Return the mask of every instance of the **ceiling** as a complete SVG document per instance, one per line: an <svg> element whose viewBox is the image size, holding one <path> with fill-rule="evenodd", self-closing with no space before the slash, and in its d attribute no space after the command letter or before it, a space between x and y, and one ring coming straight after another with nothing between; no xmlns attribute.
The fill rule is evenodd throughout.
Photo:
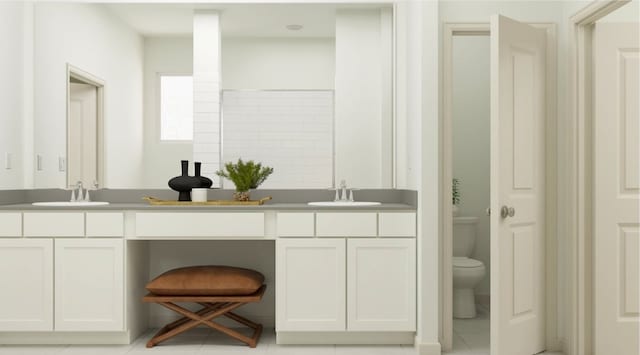
<svg viewBox="0 0 640 355"><path fill-rule="evenodd" d="M389 5L300 4L222 4L218 5L210 4L101 4L106 8L138 32L147 37L172 36L191 36L193 31L192 19L194 11L200 9L218 10L221 14L221 23L222 35L226 37L335 37L335 13L338 8L378 8ZM302 29L298 31L287 30L286 26L291 24L302 25Z"/></svg>

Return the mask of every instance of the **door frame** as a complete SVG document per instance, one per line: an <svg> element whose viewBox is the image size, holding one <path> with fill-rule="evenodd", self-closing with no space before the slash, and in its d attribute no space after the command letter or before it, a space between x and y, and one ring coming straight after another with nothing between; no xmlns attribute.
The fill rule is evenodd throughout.
<svg viewBox="0 0 640 355"><path fill-rule="evenodd" d="M70 109L70 81L72 78L92 86L96 87L97 93L97 124L96 128L97 132L96 142L97 146L97 173L96 175L99 188L105 188L105 180L104 168L105 164L104 113L105 106L104 101L104 93L105 81L98 77L71 64L67 63L66 74L67 74L66 85L66 133L67 137L66 148L66 154L65 177L67 188L73 183L69 181L68 167L69 165L69 153L70 149L69 145L70 125L71 114Z"/></svg>
<svg viewBox="0 0 640 355"><path fill-rule="evenodd" d="M453 37L458 35L473 36L490 35L490 23L445 23L443 28L442 75L442 114L440 118L441 136L441 169L440 190L442 194L440 210L442 211L441 219L440 252L440 330L440 341L443 351L451 351L453 341L452 284L453 223L451 198L452 178L452 54ZM559 341L557 325L557 295L556 220L556 191L557 123L557 56L557 44L556 25L552 23L529 23L530 25L546 30L547 34L546 118L545 141L545 158L546 180L545 205L546 209L545 244L545 279L546 295L545 334L547 350L560 350L562 346Z"/></svg>
<svg viewBox="0 0 640 355"><path fill-rule="evenodd" d="M593 171L593 136L592 88L593 74L592 56L593 24L610 13L632 1L630 0L603 0L590 3L569 18L569 120L565 137L564 158L568 163L562 183L564 196L562 209L567 211L567 220L561 228L568 239L567 271L568 281L568 308L565 353L569 355L593 354L593 271L592 267L593 257Z"/></svg>

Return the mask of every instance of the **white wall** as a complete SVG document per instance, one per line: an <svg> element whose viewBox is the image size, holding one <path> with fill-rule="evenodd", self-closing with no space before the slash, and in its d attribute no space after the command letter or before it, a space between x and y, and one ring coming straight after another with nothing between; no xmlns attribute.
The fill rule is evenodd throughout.
<svg viewBox="0 0 640 355"><path fill-rule="evenodd" d="M391 85L382 74L391 70L390 62L384 56L391 56L391 44L385 40L385 17L390 16L387 12L378 10L359 10L350 9L336 11L336 64L335 87L335 146L336 152L335 173L337 183L344 179L348 185L361 188L369 188L392 187L392 167L389 153L393 151L390 137L392 133L392 114L384 108L390 107L390 93L386 90Z"/></svg>
<svg viewBox="0 0 640 355"><path fill-rule="evenodd" d="M333 90L335 73L335 42L333 38L236 38L232 37L222 39L222 84L223 90L259 89L264 90L289 90L293 89L306 90Z"/></svg>
<svg viewBox="0 0 640 355"><path fill-rule="evenodd" d="M609 23L608 22L640 22L640 0L632 0L631 2L619 8L613 12L609 14L597 22Z"/></svg>
<svg viewBox="0 0 640 355"><path fill-rule="evenodd" d="M24 7L21 2L5 2L0 4L0 78L3 78L0 82L0 189L17 189L23 187L23 141L22 137L23 93L24 82L23 77L23 20ZM11 170L6 170L5 165L6 153L11 155Z"/></svg>
<svg viewBox="0 0 640 355"><path fill-rule="evenodd" d="M490 57L490 45L489 36L454 36L452 45L453 73L452 92L453 166L453 177L460 180L460 216L472 216L478 218L476 243L475 251L472 257L483 262L487 270L486 276L474 291L479 295L488 295L490 291L490 247L489 220L484 211L489 206L490 148ZM476 301L482 301L481 297Z"/></svg>
<svg viewBox="0 0 640 355"><path fill-rule="evenodd" d="M191 75L193 66L193 43L190 37L184 38L144 38L144 148L143 163L144 167L143 186L147 188L166 188L169 179L180 174L180 160L192 160L193 155L191 142L186 143L174 142L160 142L159 133L159 74L180 74Z"/></svg>
<svg viewBox="0 0 640 355"><path fill-rule="evenodd" d="M141 37L100 5L50 3L37 3L35 9L34 89L35 111L35 153L43 156L43 170L35 173L35 187L66 187L66 173L58 171L58 158L66 155L66 67L69 63L100 78L105 81L105 179L104 186L112 188L139 187L141 183L142 169L142 136L143 42Z"/></svg>

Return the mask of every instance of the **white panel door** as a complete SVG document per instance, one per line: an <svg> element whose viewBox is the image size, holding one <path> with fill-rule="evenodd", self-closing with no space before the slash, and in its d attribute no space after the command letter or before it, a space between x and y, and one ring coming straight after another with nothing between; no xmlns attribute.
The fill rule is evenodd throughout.
<svg viewBox="0 0 640 355"><path fill-rule="evenodd" d="M384 239L364 238L362 239L348 239L347 244L347 329L354 331L416 331L416 261L415 238L396 238Z"/></svg>
<svg viewBox="0 0 640 355"><path fill-rule="evenodd" d="M98 123L97 88L91 85L78 83L69 83L69 114L68 133L67 182L69 185L74 184L79 181L83 182L84 186L90 186L97 181L98 163Z"/></svg>
<svg viewBox="0 0 640 355"><path fill-rule="evenodd" d="M502 16L496 15L491 18L491 208L491 336L491 354L496 355L531 355L544 350L545 307L544 302L544 247L545 163L544 138L545 120L546 34L544 30L537 29ZM508 215L502 216L500 211L504 207Z"/></svg>
<svg viewBox="0 0 640 355"><path fill-rule="evenodd" d="M594 32L595 101L594 120L594 250L595 264L594 272L595 308L595 354L638 355L640 351L640 220L640 113L639 105L640 89L640 28L638 24L603 23L596 25Z"/></svg>
<svg viewBox="0 0 640 355"><path fill-rule="evenodd" d="M345 313L346 272L345 257L345 239L299 239L288 238L276 240L276 331L342 331L346 330Z"/></svg>
<svg viewBox="0 0 640 355"><path fill-rule="evenodd" d="M123 253L124 241L119 239L55 239L55 331L119 331L124 329L124 262Z"/></svg>
<svg viewBox="0 0 640 355"><path fill-rule="evenodd" d="M0 331L53 331L53 239L6 239L0 239L0 284L2 288L0 295Z"/></svg>

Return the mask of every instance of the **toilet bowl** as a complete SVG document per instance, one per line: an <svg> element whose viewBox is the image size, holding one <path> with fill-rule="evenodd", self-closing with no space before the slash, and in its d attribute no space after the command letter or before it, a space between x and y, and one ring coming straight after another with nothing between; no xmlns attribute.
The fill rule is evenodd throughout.
<svg viewBox="0 0 640 355"><path fill-rule="evenodd" d="M476 286L485 276L486 271L483 263L477 260L465 257L453 257L453 316L456 318L472 318L476 317L476 312L474 290Z"/></svg>
<svg viewBox="0 0 640 355"><path fill-rule="evenodd" d="M453 316L456 318L474 318L476 314L474 288L482 281L486 273L485 265L480 261L468 257L474 252L476 233L477 217L455 217L453 220L454 224L453 229L453 260L452 264L453 272Z"/></svg>

